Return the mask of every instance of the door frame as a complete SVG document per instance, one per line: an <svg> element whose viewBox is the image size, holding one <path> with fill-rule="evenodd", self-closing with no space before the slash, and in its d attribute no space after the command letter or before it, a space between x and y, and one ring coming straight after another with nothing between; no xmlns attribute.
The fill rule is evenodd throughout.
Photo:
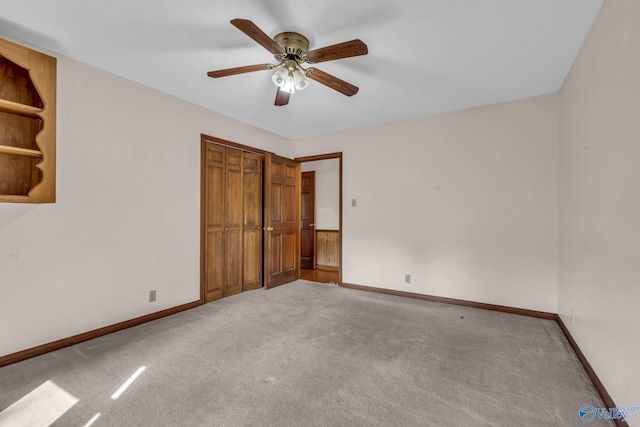
<svg viewBox="0 0 640 427"><path fill-rule="evenodd" d="M305 176L310 176L312 200L310 197L311 210L310 214L312 218L309 228L310 233L312 234L310 238L311 256L310 257L311 269L315 270L317 268L316 245L316 229L315 224L316 220L315 203L316 205L315 180L315 171L301 171L301 191L304 195L304 180ZM300 221L301 227L300 239L301 243L300 256L300 268L302 268L302 235L303 237L302 229L305 223L305 219L301 216L304 209L304 199L302 196L300 201L301 209Z"/></svg>
<svg viewBox="0 0 640 427"><path fill-rule="evenodd" d="M292 159L302 163L306 162L322 160L339 159L339 241L339 279L338 283L340 286L343 282L343 207L343 152L335 152L332 153L300 157Z"/></svg>

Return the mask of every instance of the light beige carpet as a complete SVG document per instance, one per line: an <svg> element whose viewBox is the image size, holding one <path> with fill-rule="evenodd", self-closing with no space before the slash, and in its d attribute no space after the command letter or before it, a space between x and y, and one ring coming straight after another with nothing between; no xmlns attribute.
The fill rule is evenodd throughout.
<svg viewBox="0 0 640 427"><path fill-rule="evenodd" d="M15 364L0 369L0 426L20 425L26 418L30 427L43 420L44 425L72 426L174 426L584 426L577 413L582 405L604 406L555 322L520 316L378 294L300 281L268 291L257 290L226 298L192 310ZM111 396L137 371L139 376L115 400ZM596 420L588 425L612 425Z"/></svg>

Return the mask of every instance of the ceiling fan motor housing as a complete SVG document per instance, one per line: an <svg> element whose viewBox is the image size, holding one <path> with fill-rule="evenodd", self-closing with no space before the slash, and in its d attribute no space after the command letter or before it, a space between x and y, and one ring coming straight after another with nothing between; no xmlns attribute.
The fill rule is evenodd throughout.
<svg viewBox="0 0 640 427"><path fill-rule="evenodd" d="M283 32L276 35L273 40L283 49L287 57L291 59L295 59L298 61L302 60L303 56L308 52L309 46L309 40L304 36L295 32Z"/></svg>

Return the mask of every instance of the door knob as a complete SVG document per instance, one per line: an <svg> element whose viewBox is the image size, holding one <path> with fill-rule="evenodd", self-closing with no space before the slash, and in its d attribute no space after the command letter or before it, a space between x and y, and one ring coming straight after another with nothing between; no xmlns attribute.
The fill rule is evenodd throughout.
<svg viewBox="0 0 640 427"><path fill-rule="evenodd" d="M274 228L270 226L268 226L266 230L269 231L269 232L274 230Z"/></svg>
<svg viewBox="0 0 640 427"><path fill-rule="evenodd" d="M310 227L314 227L314 223L310 223L309 226Z"/></svg>

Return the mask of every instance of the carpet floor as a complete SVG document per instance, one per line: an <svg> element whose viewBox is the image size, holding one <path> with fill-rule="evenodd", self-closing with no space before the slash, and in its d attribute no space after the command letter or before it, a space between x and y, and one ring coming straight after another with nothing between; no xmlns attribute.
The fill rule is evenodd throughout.
<svg viewBox="0 0 640 427"><path fill-rule="evenodd" d="M604 406L557 324L553 321L360 291L302 281L298 281L269 291L257 290L226 298L188 311L0 368L0 426L333 426L584 426L577 412L582 405ZM597 419L588 425L615 425ZM136 373L136 377L125 390L121 386Z"/></svg>

